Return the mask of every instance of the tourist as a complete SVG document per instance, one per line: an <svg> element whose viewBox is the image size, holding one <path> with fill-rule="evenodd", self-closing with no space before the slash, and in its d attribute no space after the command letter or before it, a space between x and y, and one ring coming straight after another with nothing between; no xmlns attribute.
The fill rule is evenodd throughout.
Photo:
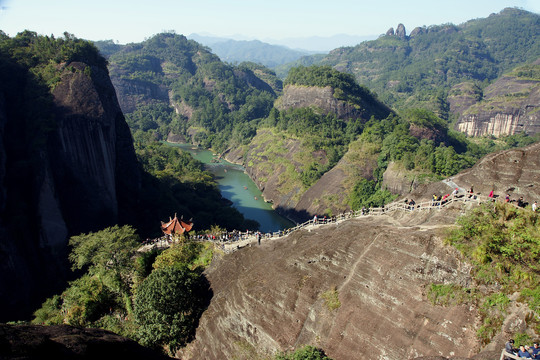
<svg viewBox="0 0 540 360"><path fill-rule="evenodd" d="M532 358L531 354L528 352L524 345L520 345L520 347L517 355L521 358Z"/></svg>
<svg viewBox="0 0 540 360"><path fill-rule="evenodd" d="M532 211L535 212L537 211L537 201L535 201L532 205Z"/></svg>
<svg viewBox="0 0 540 360"><path fill-rule="evenodd" d="M494 196L494 190L492 189L489 194L488 196L489 198L493 198Z"/></svg>
<svg viewBox="0 0 540 360"><path fill-rule="evenodd" d="M540 359L540 347L538 343L539 342L535 342L532 348L530 348L530 352L533 359Z"/></svg>
<svg viewBox="0 0 540 360"><path fill-rule="evenodd" d="M515 355L516 355L516 350L514 347L514 341L515 340L511 339L505 344L505 351L510 354ZM507 357L503 358L506 360L510 360L511 359Z"/></svg>
<svg viewBox="0 0 540 360"><path fill-rule="evenodd" d="M315 215L313 219L313 224L317 224L317 215Z"/></svg>
<svg viewBox="0 0 540 360"><path fill-rule="evenodd" d="M469 196L467 197L472 198L474 194L474 190L472 185L469 191Z"/></svg>
<svg viewBox="0 0 540 360"><path fill-rule="evenodd" d="M510 202L510 195L508 194L506 194L505 201L505 202L509 203L507 202Z"/></svg>
<svg viewBox="0 0 540 360"><path fill-rule="evenodd" d="M452 193L453 196L457 195L459 190L457 189L459 188L455 188Z"/></svg>
<svg viewBox="0 0 540 360"><path fill-rule="evenodd" d="M522 195L518 200L517 202L517 206L520 207L524 207L525 205L524 200Z"/></svg>

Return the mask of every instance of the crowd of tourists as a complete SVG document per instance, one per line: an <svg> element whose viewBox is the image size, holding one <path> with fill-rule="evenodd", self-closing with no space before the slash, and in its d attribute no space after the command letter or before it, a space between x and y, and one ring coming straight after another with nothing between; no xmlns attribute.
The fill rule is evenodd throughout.
<svg viewBox="0 0 540 360"><path fill-rule="evenodd" d="M540 346L538 342L533 342L533 346L525 345L520 344L518 347L515 347L514 340L510 339L505 346L505 352L509 354L513 355L518 358L531 359L540 359ZM509 360L514 359L505 355L504 359Z"/></svg>

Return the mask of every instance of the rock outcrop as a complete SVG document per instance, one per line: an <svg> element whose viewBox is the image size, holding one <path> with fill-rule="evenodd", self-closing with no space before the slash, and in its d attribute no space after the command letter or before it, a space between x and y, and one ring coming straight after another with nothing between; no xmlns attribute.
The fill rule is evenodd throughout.
<svg viewBox="0 0 540 360"><path fill-rule="evenodd" d="M462 111L459 119L454 128L470 136L493 136L510 135L521 133L532 135L540 132L540 81L512 75L508 75L500 78L485 89L483 99L467 107L473 97L469 96L465 103L451 96L452 111L457 112Z"/></svg>
<svg viewBox="0 0 540 360"><path fill-rule="evenodd" d="M0 324L0 358L5 360L18 359L24 359L28 360L35 359L94 359L98 358L109 359L148 359L165 360L171 358L142 346L131 340L105 330L97 329L86 329L69 326L44 326L22 325L10 325Z"/></svg>
<svg viewBox="0 0 540 360"><path fill-rule="evenodd" d="M62 289L69 274L67 259L67 242L69 237L84 232L95 231L126 220L130 209L139 190L141 176L130 132L122 113L106 69L73 61L69 66L59 64L60 80L52 91L48 109L44 105L42 119L34 121L35 129L29 129L30 120L23 121L15 115L20 111L12 107L25 103L5 103L5 108L0 110L1 135L0 178L5 178L0 188L0 196L6 195L5 207L0 215L0 270L3 275L0 280L0 321L25 319L43 302L45 298ZM43 124L49 115L55 118L54 124L48 129ZM28 83L24 91L31 92L36 84ZM13 98L23 99L23 94L8 94ZM2 169L3 161L8 165Z"/></svg>
<svg viewBox="0 0 540 360"><path fill-rule="evenodd" d="M339 100L334 97L334 90L331 86L323 87L288 85L284 89L283 95L275 102L275 106L278 110L282 110L292 108L299 108L310 107L316 109L320 109L324 114L335 113L339 119L357 118L362 117L362 112L351 104Z"/></svg>
<svg viewBox="0 0 540 360"><path fill-rule="evenodd" d="M404 25L400 23L397 28L395 34L398 37L402 39L405 39L406 37L406 30Z"/></svg>
<svg viewBox="0 0 540 360"><path fill-rule="evenodd" d="M430 355L457 356L468 357L478 352L480 347L475 335L475 323L476 309L465 305L442 307L433 306L426 298L426 287L432 283L456 283L466 286L470 283L469 266L459 261L456 250L443 245L437 229L440 224L453 224L459 209L430 214L368 217L297 232L280 240L270 241L229 255L213 264L207 275L214 292L213 300L201 318L195 341L179 354L182 359L213 359L240 358L247 348L263 356L309 344L321 347L331 357L339 360L365 358L404 359Z"/></svg>
<svg viewBox="0 0 540 360"><path fill-rule="evenodd" d="M452 192L451 181L463 189L468 190L473 186L474 192L486 196L492 189L496 197L503 197L508 193L513 201L522 196L526 202L531 203L535 201L540 201L540 153L540 142L525 147L506 150L486 155L471 168L463 171L444 182L436 182L417 186L408 196L418 201L430 200L432 194L446 194Z"/></svg>
<svg viewBox="0 0 540 360"><path fill-rule="evenodd" d="M471 168L463 171L457 175L453 177L454 182L468 188L473 185L475 191L480 193L486 195L492 190L499 196L504 196L508 193L514 201L522 195L527 202L540 201L540 143L536 143L524 148L511 149L487 155Z"/></svg>

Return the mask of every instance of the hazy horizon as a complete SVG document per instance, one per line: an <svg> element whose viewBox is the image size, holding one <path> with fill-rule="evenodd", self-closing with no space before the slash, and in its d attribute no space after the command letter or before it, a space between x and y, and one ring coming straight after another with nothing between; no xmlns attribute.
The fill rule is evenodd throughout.
<svg viewBox="0 0 540 360"><path fill-rule="evenodd" d="M111 40L121 44L141 42L159 33L170 31L187 36L191 34L210 34L224 38L237 38L254 39L273 44L293 44L284 46L311 50L290 40L318 37L322 40L340 36L344 37L372 39L384 33L391 27L396 28L399 23L404 24L408 33L416 27L436 25L451 23L458 25L471 19L488 17L491 13L497 13L507 7L516 7L535 13L540 13L540 0L483 0L473 1L459 0L449 3L442 3L425 0L413 0L406 2L391 0L383 7L374 2L362 0L336 0L330 3L322 0L276 0L272 3L247 0L233 0L226 2L215 0L205 0L196 2L184 0L156 0L149 2L140 0L124 1L114 1L96 0L91 3L75 0L55 0L47 2L40 0L0 0L0 29L11 37L24 30L30 30L42 35L62 36L66 31L80 38L94 41Z"/></svg>

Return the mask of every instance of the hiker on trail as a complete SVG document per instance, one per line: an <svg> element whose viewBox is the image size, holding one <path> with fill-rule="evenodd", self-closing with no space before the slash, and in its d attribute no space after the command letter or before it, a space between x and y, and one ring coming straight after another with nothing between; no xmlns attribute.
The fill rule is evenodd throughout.
<svg viewBox="0 0 540 360"><path fill-rule="evenodd" d="M313 219L313 224L317 224L317 215L315 215Z"/></svg>
<svg viewBox="0 0 540 360"><path fill-rule="evenodd" d="M524 200L522 195L518 200L517 202L517 206L520 207L524 207L525 205Z"/></svg>
<svg viewBox="0 0 540 360"><path fill-rule="evenodd" d="M472 198L474 194L474 190L472 184L471 187L468 193L469 193L469 196L467 197Z"/></svg>
<svg viewBox="0 0 540 360"><path fill-rule="evenodd" d="M455 188L452 193L453 197L454 196L458 194L458 188Z"/></svg>
<svg viewBox="0 0 540 360"><path fill-rule="evenodd" d="M540 347L538 343L539 342L535 342L534 344L533 342L533 347L529 349L533 359L540 359Z"/></svg>
<svg viewBox="0 0 540 360"><path fill-rule="evenodd" d="M506 193L505 202L510 202L510 196L511 195L507 194Z"/></svg>
<svg viewBox="0 0 540 360"><path fill-rule="evenodd" d="M531 354L533 359L540 359L540 345L538 342L534 342L532 347L528 349Z"/></svg>
<svg viewBox="0 0 540 360"><path fill-rule="evenodd" d="M491 190L488 196L489 198L493 198L494 196L494 190Z"/></svg>
<svg viewBox="0 0 540 360"><path fill-rule="evenodd" d="M530 353L526 350L524 345L520 345L520 348L518 352L518 356L521 358L528 358L532 359L532 357Z"/></svg>
<svg viewBox="0 0 540 360"><path fill-rule="evenodd" d="M535 212L536 212L537 208L537 201L535 201L532 205L532 211Z"/></svg>
<svg viewBox="0 0 540 360"><path fill-rule="evenodd" d="M262 244L261 243L261 233L259 232L257 232L257 237L258 245Z"/></svg>
<svg viewBox="0 0 540 360"><path fill-rule="evenodd" d="M510 354L516 355L517 350L514 347L514 341L513 339L509 339L509 340L505 345L505 351ZM510 358L506 357L505 356L505 360L510 360Z"/></svg>

